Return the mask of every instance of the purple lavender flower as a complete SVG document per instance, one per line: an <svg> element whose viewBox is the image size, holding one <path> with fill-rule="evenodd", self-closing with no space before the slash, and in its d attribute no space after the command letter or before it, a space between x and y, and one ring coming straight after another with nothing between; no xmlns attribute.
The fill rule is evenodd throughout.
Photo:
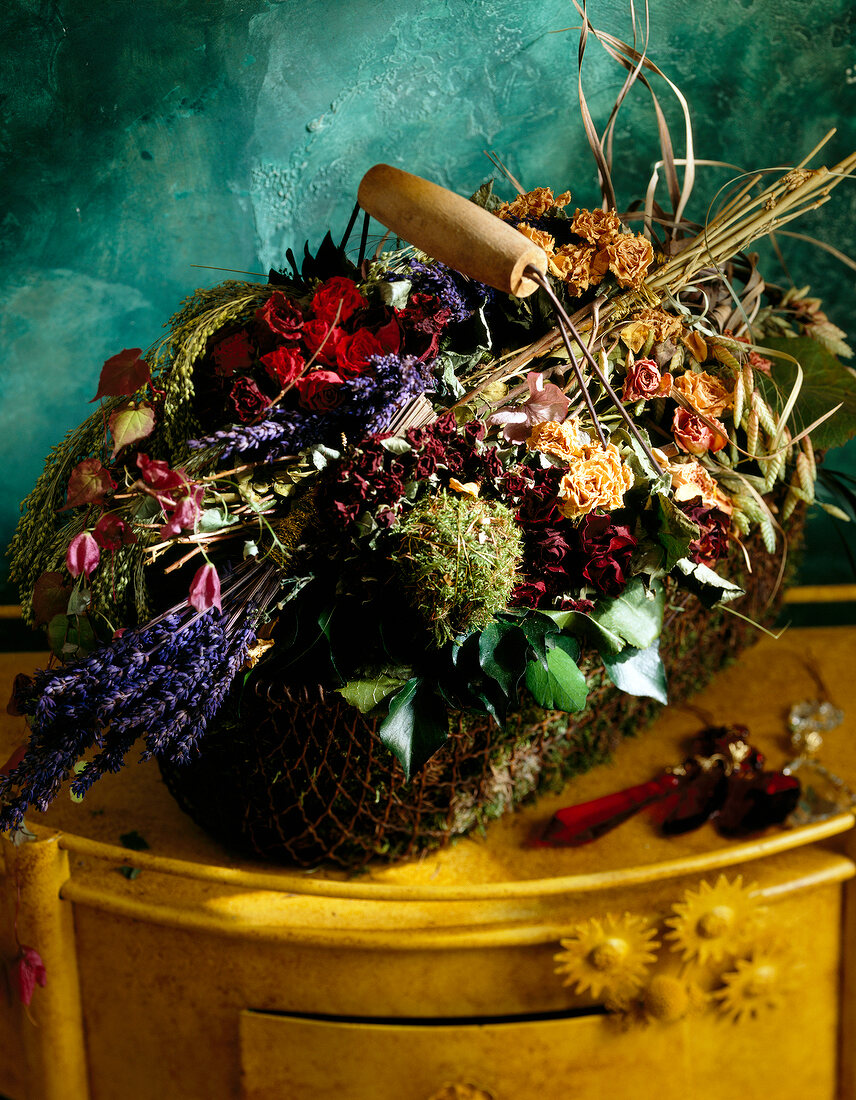
<svg viewBox="0 0 856 1100"><path fill-rule="evenodd" d="M494 296L492 289L480 283L465 279L440 262L428 264L413 259L409 261L407 273L388 274L386 278L390 281L410 279L414 292L429 294L437 298L441 308L449 309L449 322L459 322L467 320Z"/></svg>
<svg viewBox="0 0 856 1100"><path fill-rule="evenodd" d="M95 745L100 750L74 779L71 792L82 796L102 774L119 769L136 740L144 740L143 759L155 755L174 761L189 760L229 690L254 641L258 617L279 591L279 574L269 562L253 562L233 572L230 585L224 588L222 615L213 609L201 614L186 608L175 609L137 630L131 630L72 666L38 672L23 706L31 718L31 738L24 760L7 775L0 775L0 831L19 825L28 806L45 810L84 753Z"/></svg>

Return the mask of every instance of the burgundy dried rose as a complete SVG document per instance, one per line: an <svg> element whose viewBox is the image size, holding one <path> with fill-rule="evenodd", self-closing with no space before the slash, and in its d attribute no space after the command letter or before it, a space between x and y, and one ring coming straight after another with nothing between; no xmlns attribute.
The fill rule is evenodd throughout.
<svg viewBox="0 0 856 1100"><path fill-rule="evenodd" d="M318 287L312 299L311 309L316 319L330 323L342 324L358 310L366 306L366 301L353 281L345 277L339 276L327 280Z"/></svg>
<svg viewBox="0 0 856 1100"><path fill-rule="evenodd" d="M584 519L579 530L581 551L587 561L582 571L584 577L601 592L610 596L618 595L626 586L628 569L637 541L626 526L612 524L608 516L588 514Z"/></svg>
<svg viewBox="0 0 856 1100"><path fill-rule="evenodd" d="M568 532L553 526L545 526L537 529L528 541L528 559L531 564L531 571L537 574L552 573L566 573L571 553L571 547L568 541Z"/></svg>
<svg viewBox="0 0 856 1100"><path fill-rule="evenodd" d="M671 375L662 376L659 368L655 361L648 359L638 359L628 370L621 399L627 403L659 396L668 391L671 380Z"/></svg>
<svg viewBox="0 0 856 1100"><path fill-rule="evenodd" d="M255 314L256 321L265 329L277 335L287 341L296 341L300 339L301 331L303 324L303 315L297 306L281 292L276 291Z"/></svg>
<svg viewBox="0 0 856 1100"><path fill-rule="evenodd" d="M282 345L273 351L261 357L260 361L273 382L280 388L284 388L300 376L305 366L305 360L299 349L292 346Z"/></svg>
<svg viewBox="0 0 856 1100"><path fill-rule="evenodd" d="M513 589L510 601L512 605L533 608L546 605L551 602L545 582L541 580L524 582Z"/></svg>
<svg viewBox="0 0 856 1100"><path fill-rule="evenodd" d="M240 420L245 423L251 422L259 417L271 403L269 398L261 391L253 379L245 375L240 375L235 378L232 384L229 396L234 409Z"/></svg>
<svg viewBox="0 0 856 1100"><path fill-rule="evenodd" d="M224 377L230 377L237 371L244 371L251 367L255 357L255 350L246 332L242 330L222 340L213 347L212 356L215 366L215 373Z"/></svg>
<svg viewBox="0 0 856 1100"><path fill-rule="evenodd" d="M717 431L712 430L698 415L680 407L675 410L672 427L675 441L679 448L690 454L701 455L709 451L715 452L720 450L726 445L728 438L724 426L717 420L710 421L717 426Z"/></svg>
<svg viewBox="0 0 856 1100"><path fill-rule="evenodd" d="M730 518L727 513L718 508L699 504L682 505L682 511L699 527L700 537L690 543L689 553L690 559L694 562L712 566L727 553L729 545L729 537Z"/></svg>
<svg viewBox="0 0 856 1100"><path fill-rule="evenodd" d="M299 394L300 403L304 408L317 412L327 412L339 406L343 400L342 387L343 378L334 372L325 370L315 370L297 380L295 387Z"/></svg>

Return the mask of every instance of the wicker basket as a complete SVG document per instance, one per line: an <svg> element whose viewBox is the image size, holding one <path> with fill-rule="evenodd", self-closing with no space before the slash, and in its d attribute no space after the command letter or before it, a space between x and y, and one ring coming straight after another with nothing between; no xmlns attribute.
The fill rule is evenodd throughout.
<svg viewBox="0 0 856 1100"><path fill-rule="evenodd" d="M232 701L205 738L201 756L183 767L160 762L164 781L180 805L198 824L226 843L274 860L310 867L326 860L353 871L373 859L392 861L442 846L542 791L560 787L567 778L605 760L621 738L644 729L660 708L654 701L625 695L613 687L595 655L582 666L590 683L587 708L575 716L526 704L501 729L489 718L459 713L451 716L449 741L410 782L376 735L377 721L366 718L337 695L271 681L256 683L255 692ZM677 702L689 696L754 639L757 630L743 619L722 611L707 611L693 596L672 590L660 645L668 676L670 701ZM754 572L742 579L748 594L738 603L742 616L768 622L777 612L776 588L781 559L767 555L759 545ZM699 660L698 647L703 638L704 660Z"/></svg>

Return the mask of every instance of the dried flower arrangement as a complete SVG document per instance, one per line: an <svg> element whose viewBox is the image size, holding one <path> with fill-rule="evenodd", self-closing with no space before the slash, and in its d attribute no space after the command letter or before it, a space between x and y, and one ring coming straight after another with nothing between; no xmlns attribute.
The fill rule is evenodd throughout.
<svg viewBox="0 0 856 1100"><path fill-rule="evenodd" d="M12 546L12 565L29 621L46 625L56 664L16 683L12 706L31 723L30 744L0 774L0 828L18 827L28 806L44 810L67 778L81 797L99 776L119 769L136 742L168 768L205 756L209 724L239 723L243 701L282 688L294 723L299 690L320 688L371 721L407 778L428 766L462 715L483 715L501 726L524 706L574 714L586 707L592 659L620 691L666 702L666 680L658 647L666 601L683 588L713 607L740 598L743 589L714 567L735 547L745 558L781 550L793 509L815 497L816 453L855 434L856 382L834 355L851 353L814 298L764 282L748 244L821 204L856 165L856 155L829 169L807 167L820 148L760 190L761 174L740 180L703 226L684 216L693 178L690 133L682 187L667 133L662 146L672 213L662 211L650 186L638 233L616 209L606 137L599 138L580 94L604 194L604 209L570 211L571 195L542 187L502 203L487 184L472 199L483 215L505 224L538 261L523 271L532 294L474 280L435 256L407 246L365 257L365 231L356 264L341 246L330 239L263 285L232 281L194 294L169 323L167 336L148 353L128 348L105 363L96 395L101 408L56 448L30 497ZM629 72L624 90L656 69L646 56L583 23ZM480 819L458 806L447 832L463 832Z"/></svg>

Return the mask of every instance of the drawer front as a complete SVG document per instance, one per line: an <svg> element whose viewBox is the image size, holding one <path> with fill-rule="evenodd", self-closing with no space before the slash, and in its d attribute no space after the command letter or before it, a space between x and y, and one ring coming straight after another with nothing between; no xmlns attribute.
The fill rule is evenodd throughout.
<svg viewBox="0 0 856 1100"><path fill-rule="evenodd" d="M597 1015L544 1021L444 1026L352 1024L247 1013L241 1019L244 1100L433 1100L465 1097L469 1100L589 1100L596 1097L632 1097L636 1100L718 1100L730 1095L751 1097L774 1096L779 1100L832 1100L835 1094L835 1026L828 1012L810 1053L802 1044L808 1037L799 1034L800 1023L777 1014L775 1021L756 1020L738 1027L716 1016L685 1020L669 1026L633 1026L623 1031L612 1017ZM454 1085L469 1086L472 1092L449 1090Z"/></svg>

